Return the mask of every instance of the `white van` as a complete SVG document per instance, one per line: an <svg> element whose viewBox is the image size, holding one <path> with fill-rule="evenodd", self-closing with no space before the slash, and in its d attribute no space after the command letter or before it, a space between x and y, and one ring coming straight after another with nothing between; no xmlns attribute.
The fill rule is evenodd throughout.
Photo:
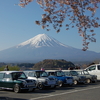
<svg viewBox="0 0 100 100"><path fill-rule="evenodd" d="M90 74L94 75L97 75L97 80L100 80L100 64L93 64L95 65L91 65L84 70L87 70Z"/></svg>

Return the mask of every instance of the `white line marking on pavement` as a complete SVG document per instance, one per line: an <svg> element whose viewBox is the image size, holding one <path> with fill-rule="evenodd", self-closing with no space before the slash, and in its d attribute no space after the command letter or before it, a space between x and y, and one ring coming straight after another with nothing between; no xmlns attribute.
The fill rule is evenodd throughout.
<svg viewBox="0 0 100 100"><path fill-rule="evenodd" d="M43 96L35 98L31 98L30 100L34 100L46 98L55 96L62 95L66 94L73 93L81 91L89 90L93 89L100 88L100 86L96 87L88 88L85 89L77 90L70 91L68 92L58 93L60 94L49 95L48 93L48 96Z"/></svg>

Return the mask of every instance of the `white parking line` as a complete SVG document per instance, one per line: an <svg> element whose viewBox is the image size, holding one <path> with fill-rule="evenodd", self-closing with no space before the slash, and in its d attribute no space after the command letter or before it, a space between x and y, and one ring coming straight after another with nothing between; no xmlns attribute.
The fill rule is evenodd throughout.
<svg viewBox="0 0 100 100"><path fill-rule="evenodd" d="M66 94L73 93L81 91L84 91L92 89L100 88L100 86L96 87L94 87L83 89L79 90L75 90L67 92L59 93L60 94L49 95L48 93L48 96L43 96L35 98L31 98L30 100L34 100L46 98L55 96L62 95Z"/></svg>

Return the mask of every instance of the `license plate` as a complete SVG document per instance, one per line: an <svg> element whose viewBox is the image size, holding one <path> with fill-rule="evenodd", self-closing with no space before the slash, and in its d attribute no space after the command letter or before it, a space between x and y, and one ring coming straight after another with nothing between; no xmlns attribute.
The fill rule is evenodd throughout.
<svg viewBox="0 0 100 100"><path fill-rule="evenodd" d="M55 86L53 85L51 85L51 88Z"/></svg>
<svg viewBox="0 0 100 100"><path fill-rule="evenodd" d="M72 83L72 80L70 79L65 82L69 83Z"/></svg>
<svg viewBox="0 0 100 100"><path fill-rule="evenodd" d="M26 86L31 87L36 86L33 84L29 84Z"/></svg>
<svg viewBox="0 0 100 100"><path fill-rule="evenodd" d="M54 84L56 84L56 82L54 81L49 81L48 83L49 85Z"/></svg>

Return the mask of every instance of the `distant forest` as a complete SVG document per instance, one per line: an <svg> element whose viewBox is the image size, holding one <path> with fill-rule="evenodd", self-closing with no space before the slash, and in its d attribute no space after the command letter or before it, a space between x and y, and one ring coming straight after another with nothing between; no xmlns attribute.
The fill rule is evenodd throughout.
<svg viewBox="0 0 100 100"><path fill-rule="evenodd" d="M40 70L42 68L47 69L45 70L50 70L53 69L51 70L55 69L53 70L58 69L60 68L64 70L70 68L68 67L72 68L70 67L75 68L76 67L85 68L90 65L92 64L96 64L100 63L100 60L97 60L93 62L89 63L86 62L79 64L79 62L75 63L77 64L70 62L72 61L67 61L63 59L58 60L52 59L46 59L37 63L8 63L0 62L0 70L3 70L6 65L7 65L13 70L14 70L13 66L14 67L17 69L23 69L21 70L27 69Z"/></svg>
<svg viewBox="0 0 100 100"><path fill-rule="evenodd" d="M75 66L72 62L64 60L65 59L57 60L50 59L46 59L42 61L35 64L33 67L34 70L40 70L42 68L47 69L45 70L58 69L60 68L64 70L64 69L68 69L69 67L73 67L74 69Z"/></svg>

